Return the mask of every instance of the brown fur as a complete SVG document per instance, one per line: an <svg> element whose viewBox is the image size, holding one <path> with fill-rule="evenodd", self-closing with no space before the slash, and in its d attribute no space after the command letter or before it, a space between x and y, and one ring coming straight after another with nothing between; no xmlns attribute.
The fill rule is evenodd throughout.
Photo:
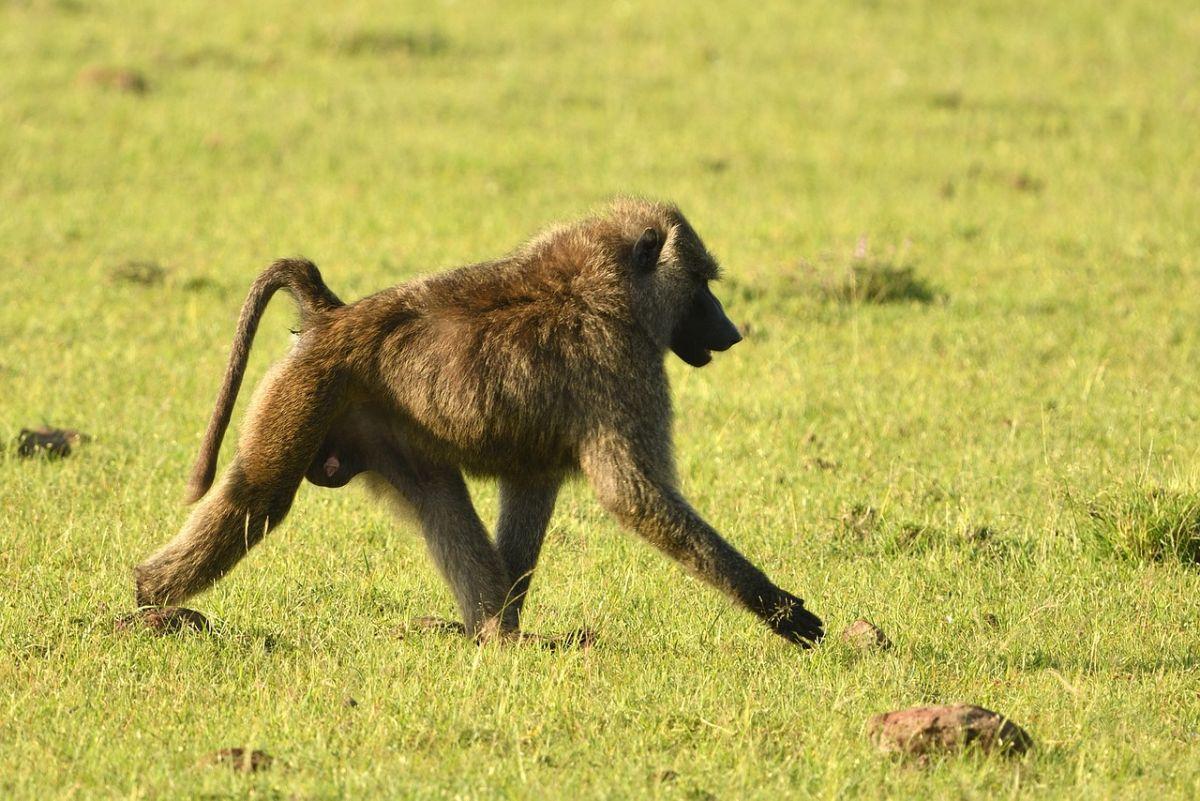
<svg viewBox="0 0 1200 801"><path fill-rule="evenodd" d="M678 494L671 441L671 408L663 355L671 348L695 365L740 339L707 288L718 266L680 212L673 206L623 198L595 217L549 230L505 258L397 286L348 305L340 304L308 261L279 261L257 280L245 305L226 378L194 472L191 495L199 498L208 487L259 316L274 289L287 286L302 309L303 330L292 352L263 381L246 417L236 456L221 481L193 512L178 536L135 570L140 605L176 603L217 580L283 518L303 477L325 486L340 486L359 472L422 525L432 557L449 581L469 631L477 636L514 629L563 478L582 472L612 515L795 642L810 643L822 636L820 621L724 541ZM500 478L502 505L495 545L474 510L461 475L463 471ZM708 318L699 311L702 293L712 299Z"/></svg>

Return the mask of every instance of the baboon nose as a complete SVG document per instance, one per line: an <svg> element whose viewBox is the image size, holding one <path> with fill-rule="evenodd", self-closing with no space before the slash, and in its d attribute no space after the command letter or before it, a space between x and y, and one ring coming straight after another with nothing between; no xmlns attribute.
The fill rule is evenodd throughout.
<svg viewBox="0 0 1200 801"><path fill-rule="evenodd" d="M743 337L735 326L730 324L729 328L725 335L718 340L711 348L719 352L727 350L742 341Z"/></svg>

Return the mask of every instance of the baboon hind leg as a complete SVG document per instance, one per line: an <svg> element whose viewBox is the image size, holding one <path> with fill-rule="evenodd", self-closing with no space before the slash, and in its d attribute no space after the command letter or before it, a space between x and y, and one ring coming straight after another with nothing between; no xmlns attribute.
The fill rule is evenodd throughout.
<svg viewBox="0 0 1200 801"><path fill-rule="evenodd" d="M205 589L228 572L269 531L283 522L301 481L319 447L338 400L340 385L301 362L283 362L264 380L247 413L236 456L216 486L196 505L178 535L134 570L138 606L176 604Z"/></svg>
<svg viewBox="0 0 1200 801"><path fill-rule="evenodd" d="M468 634L478 639L486 639L516 628L515 616L509 611L511 583L504 563L474 507L461 472L452 466L419 463L397 447L381 460L378 453L371 457L376 474L385 481L384 488L391 491L404 509L418 518L432 559L451 588ZM377 489L381 482L373 481Z"/></svg>

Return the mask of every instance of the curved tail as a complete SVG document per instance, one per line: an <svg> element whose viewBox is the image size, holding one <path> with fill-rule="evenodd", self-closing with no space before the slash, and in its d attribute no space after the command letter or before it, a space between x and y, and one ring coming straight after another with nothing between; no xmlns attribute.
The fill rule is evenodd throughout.
<svg viewBox="0 0 1200 801"><path fill-rule="evenodd" d="M217 457L244 375L250 350L261 316L275 291L282 288L287 290L299 308L302 327L308 327L327 311L345 305L325 284L318 269L312 262L298 258L277 260L259 275L252 286L241 310L234 341L222 386L210 419L199 454L187 486L186 503L193 503L201 498L211 486L215 477Z"/></svg>

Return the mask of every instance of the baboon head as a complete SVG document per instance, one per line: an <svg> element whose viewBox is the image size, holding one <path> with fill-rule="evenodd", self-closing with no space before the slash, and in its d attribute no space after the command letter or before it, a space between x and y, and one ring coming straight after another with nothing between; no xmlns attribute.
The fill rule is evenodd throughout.
<svg viewBox="0 0 1200 801"><path fill-rule="evenodd" d="M724 351L741 341L742 337L711 289L711 283L719 279L719 267L693 228L675 207L646 203L628 203L639 211L640 224L645 223L632 247L631 260L635 281L641 284L640 290L651 302L642 305L641 314L662 344L691 366L702 367L711 361L713 351Z"/></svg>

